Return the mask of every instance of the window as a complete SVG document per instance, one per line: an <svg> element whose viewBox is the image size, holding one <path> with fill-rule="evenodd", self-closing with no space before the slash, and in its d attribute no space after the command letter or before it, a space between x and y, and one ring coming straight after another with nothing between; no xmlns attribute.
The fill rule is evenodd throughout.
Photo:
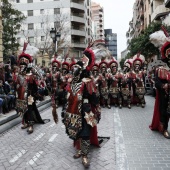
<svg viewBox="0 0 170 170"><path fill-rule="evenodd" d="M30 30L34 29L34 25L35 24L31 23L29 24L28 25L28 30Z"/></svg>
<svg viewBox="0 0 170 170"><path fill-rule="evenodd" d="M44 23L42 21L41 26L42 29L44 27Z"/></svg>
<svg viewBox="0 0 170 170"><path fill-rule="evenodd" d="M45 39L45 37L43 36L41 36L41 41L44 41Z"/></svg>
<svg viewBox="0 0 170 170"><path fill-rule="evenodd" d="M34 43L34 37L28 37L29 44L30 43Z"/></svg>
<svg viewBox="0 0 170 170"><path fill-rule="evenodd" d="M28 10L28 12L27 10L28 16L33 16L33 10Z"/></svg>
<svg viewBox="0 0 170 170"><path fill-rule="evenodd" d="M60 23L61 22L58 21L54 22L54 26L55 28L59 28L60 27Z"/></svg>
<svg viewBox="0 0 170 170"><path fill-rule="evenodd" d="M20 3L20 0L16 0L16 3Z"/></svg>
<svg viewBox="0 0 170 170"><path fill-rule="evenodd" d="M54 8L54 14L60 14L60 8Z"/></svg>
<svg viewBox="0 0 170 170"><path fill-rule="evenodd" d="M44 14L44 9L40 9L40 14Z"/></svg>
<svg viewBox="0 0 170 170"><path fill-rule="evenodd" d="M33 0L27 0L27 3L33 3Z"/></svg>

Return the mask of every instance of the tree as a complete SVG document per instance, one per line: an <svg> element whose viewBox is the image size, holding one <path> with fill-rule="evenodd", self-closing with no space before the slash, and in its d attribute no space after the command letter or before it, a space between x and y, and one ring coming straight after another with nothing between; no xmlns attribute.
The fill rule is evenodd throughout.
<svg viewBox="0 0 170 170"><path fill-rule="evenodd" d="M64 13L61 8L59 14L55 14L53 15L54 21L54 25L52 24L51 19L51 15L48 10L44 11L38 18L40 22L36 24L34 24L34 29L32 30L27 30L28 24L25 20L25 23L23 22L21 35L24 36L25 40L27 41L32 45L38 48L42 53L42 55L45 55L46 52L50 57L50 59L55 52L54 49L54 44L51 37L50 36L50 31L52 27L55 27L57 32L60 32L61 36L60 40L58 41L57 42L57 51L62 51L65 47L69 47L70 43L68 40L68 36L70 33L69 22L70 22L68 13ZM29 36L34 37L34 43L29 42L28 38ZM41 39L42 37L43 39L43 40Z"/></svg>
<svg viewBox="0 0 170 170"><path fill-rule="evenodd" d="M2 33L3 45L4 48L3 53L6 58L9 54L14 52L18 50L19 45L16 40L15 36L19 31L21 26L21 22L26 18L23 14L23 13L13 8L11 2L10 4L9 0L3 0L2 11L2 16L3 34Z"/></svg>
<svg viewBox="0 0 170 170"><path fill-rule="evenodd" d="M130 43L129 46L130 56L133 56L139 52L143 55L144 55L146 59L153 55L158 55L159 53L159 49L152 44L149 39L150 34L151 34L162 29L161 28L162 23L160 22L155 22L157 23L152 22L144 31L145 32L137 37L138 38L133 38ZM169 32L170 28L170 27L166 26L165 27Z"/></svg>

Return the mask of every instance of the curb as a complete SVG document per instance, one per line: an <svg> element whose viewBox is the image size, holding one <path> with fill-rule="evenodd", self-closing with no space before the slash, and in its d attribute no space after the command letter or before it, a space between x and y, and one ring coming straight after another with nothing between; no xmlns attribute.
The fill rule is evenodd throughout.
<svg viewBox="0 0 170 170"><path fill-rule="evenodd" d="M9 113L8 113L6 117L2 117L0 120L0 134L3 133L13 127L22 122L20 121L22 120L21 117L19 117L15 110L13 111ZM44 110L51 106L51 99L50 99L43 101L37 104L37 107L40 113Z"/></svg>

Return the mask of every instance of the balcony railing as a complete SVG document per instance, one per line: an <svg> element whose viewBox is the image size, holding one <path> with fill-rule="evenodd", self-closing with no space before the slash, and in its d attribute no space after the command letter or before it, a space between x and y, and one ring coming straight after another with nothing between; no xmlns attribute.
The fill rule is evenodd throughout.
<svg viewBox="0 0 170 170"><path fill-rule="evenodd" d="M72 15L71 16L71 21L79 22L80 23L84 23L85 25L85 19L83 15L83 17Z"/></svg>
<svg viewBox="0 0 170 170"><path fill-rule="evenodd" d="M84 11L85 9L85 7L83 3L82 4L73 2L71 2L70 7L73 8L79 9Z"/></svg>
<svg viewBox="0 0 170 170"><path fill-rule="evenodd" d="M85 31L76 30L72 29L71 32L72 35L83 36L85 37L86 33L85 35Z"/></svg>
<svg viewBox="0 0 170 170"><path fill-rule="evenodd" d="M72 41L72 47L77 48L86 48L87 46L84 42L76 41Z"/></svg>

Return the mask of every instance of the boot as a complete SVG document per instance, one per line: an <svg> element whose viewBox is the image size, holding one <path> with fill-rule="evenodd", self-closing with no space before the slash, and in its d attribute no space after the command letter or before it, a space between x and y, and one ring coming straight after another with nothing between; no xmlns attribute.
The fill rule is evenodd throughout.
<svg viewBox="0 0 170 170"><path fill-rule="evenodd" d="M107 109L111 109L111 106L110 105L106 106L109 108Z"/></svg>
<svg viewBox="0 0 170 170"><path fill-rule="evenodd" d="M28 128L28 124L23 124L25 125L21 126L21 129L25 129Z"/></svg>
<svg viewBox="0 0 170 170"><path fill-rule="evenodd" d="M82 159L82 163L86 169L87 168L91 165L90 164L89 161L87 157L88 151L89 153L90 144L90 140L82 140L81 145L81 149Z"/></svg>
<svg viewBox="0 0 170 170"><path fill-rule="evenodd" d="M28 133L29 134L33 133L33 126L32 125L30 126L29 127L27 131Z"/></svg>
<svg viewBox="0 0 170 170"><path fill-rule="evenodd" d="M88 168L90 165L89 161L87 157L88 156L83 155L82 158L82 163L85 168Z"/></svg>
<svg viewBox="0 0 170 170"><path fill-rule="evenodd" d="M170 139L170 135L168 131L166 129L163 133L163 135L165 138Z"/></svg>
<svg viewBox="0 0 170 170"><path fill-rule="evenodd" d="M76 154L72 157L75 159L77 159L81 157L81 150L77 150Z"/></svg>

